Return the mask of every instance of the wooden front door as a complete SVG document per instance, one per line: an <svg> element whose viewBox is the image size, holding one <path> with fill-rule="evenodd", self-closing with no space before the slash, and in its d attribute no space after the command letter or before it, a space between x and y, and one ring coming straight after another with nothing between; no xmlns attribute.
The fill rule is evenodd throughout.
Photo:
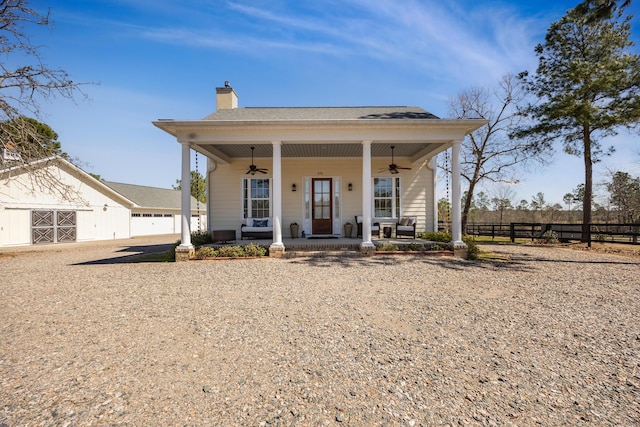
<svg viewBox="0 0 640 427"><path fill-rule="evenodd" d="M312 234L317 235L328 234L332 234L332 207L332 178L312 178Z"/></svg>

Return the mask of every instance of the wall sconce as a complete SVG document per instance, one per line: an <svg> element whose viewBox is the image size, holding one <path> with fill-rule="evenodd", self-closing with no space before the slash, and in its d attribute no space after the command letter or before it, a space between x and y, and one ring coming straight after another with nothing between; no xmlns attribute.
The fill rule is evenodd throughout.
<svg viewBox="0 0 640 427"><path fill-rule="evenodd" d="M348 183L348 191L352 191L353 190L353 186L352 183Z"/></svg>
<svg viewBox="0 0 640 427"><path fill-rule="evenodd" d="M108 205L106 204L104 204L103 209L103 211L107 211Z"/></svg>
<svg viewBox="0 0 640 427"><path fill-rule="evenodd" d="M294 192L298 191L297 190L297 187L295 183L293 183L291 187L291 191Z"/></svg>

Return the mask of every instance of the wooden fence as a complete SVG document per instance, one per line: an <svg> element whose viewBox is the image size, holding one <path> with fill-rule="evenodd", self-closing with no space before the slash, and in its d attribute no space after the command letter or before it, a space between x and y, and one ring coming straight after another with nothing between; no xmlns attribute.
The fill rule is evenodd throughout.
<svg viewBox="0 0 640 427"><path fill-rule="evenodd" d="M582 237L582 224L552 223L520 223L498 224L485 224L471 223L466 226L465 234L478 236L499 237L509 237L513 243L516 239L526 239L537 240L542 238L544 233L552 230L561 241L580 241ZM603 224L598 223L590 225L589 241L634 244L639 244L640 224ZM439 230L446 230L448 224L442 222L439 226Z"/></svg>

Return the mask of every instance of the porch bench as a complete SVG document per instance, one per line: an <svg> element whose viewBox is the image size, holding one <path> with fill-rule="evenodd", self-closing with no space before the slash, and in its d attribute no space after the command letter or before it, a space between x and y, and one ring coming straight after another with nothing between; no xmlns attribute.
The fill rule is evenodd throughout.
<svg viewBox="0 0 640 427"><path fill-rule="evenodd" d="M241 240L245 238L264 239L273 239L273 227L271 218L248 218L243 221L241 228Z"/></svg>

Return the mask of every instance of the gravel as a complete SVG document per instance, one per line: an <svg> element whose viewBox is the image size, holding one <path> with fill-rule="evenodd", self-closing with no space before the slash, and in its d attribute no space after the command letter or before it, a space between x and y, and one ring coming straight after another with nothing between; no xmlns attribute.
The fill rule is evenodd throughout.
<svg viewBox="0 0 640 427"><path fill-rule="evenodd" d="M510 256L509 262L477 262L448 258L376 256L371 258L265 259L176 263L131 263L131 254L164 249L172 240L157 238L0 250L0 426L45 425L77 426L82 425L366 426L487 425L640 425L640 265L638 259L558 248L507 246L490 248Z"/></svg>

